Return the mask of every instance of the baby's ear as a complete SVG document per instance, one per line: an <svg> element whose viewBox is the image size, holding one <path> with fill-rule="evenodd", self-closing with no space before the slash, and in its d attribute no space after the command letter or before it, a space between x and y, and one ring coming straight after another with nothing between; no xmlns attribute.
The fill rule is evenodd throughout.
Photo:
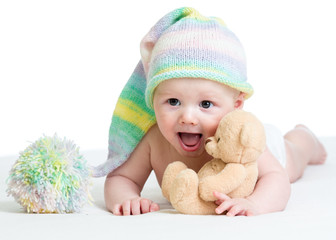
<svg viewBox="0 0 336 240"><path fill-rule="evenodd" d="M241 91L235 101L234 107L236 108L234 109L243 109L245 98L246 93L242 92Z"/></svg>

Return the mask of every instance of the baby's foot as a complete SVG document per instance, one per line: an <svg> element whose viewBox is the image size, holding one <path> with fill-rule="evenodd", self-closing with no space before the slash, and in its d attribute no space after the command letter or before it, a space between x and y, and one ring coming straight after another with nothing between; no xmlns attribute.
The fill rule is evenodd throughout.
<svg viewBox="0 0 336 240"><path fill-rule="evenodd" d="M295 128L299 128L304 130L306 131L312 136L316 143L316 148L315 155L310 159L311 160L307 163L312 165L315 164L322 164L326 161L327 155L327 153L323 145L311 130L307 127L304 125L300 124L295 126Z"/></svg>

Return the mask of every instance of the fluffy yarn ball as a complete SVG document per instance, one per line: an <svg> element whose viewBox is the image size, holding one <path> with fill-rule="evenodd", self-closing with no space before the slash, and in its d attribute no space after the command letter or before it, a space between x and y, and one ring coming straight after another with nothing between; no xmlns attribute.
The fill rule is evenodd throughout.
<svg viewBox="0 0 336 240"><path fill-rule="evenodd" d="M90 198L89 188L90 178L89 169L86 161L79 152L79 148L70 140L59 138L56 134L52 137L44 136L39 139L26 148L20 155L18 159L11 169L8 181L8 185L7 194L13 196L15 200L25 208L27 212L40 213L64 213L79 212L82 206L88 202Z"/></svg>

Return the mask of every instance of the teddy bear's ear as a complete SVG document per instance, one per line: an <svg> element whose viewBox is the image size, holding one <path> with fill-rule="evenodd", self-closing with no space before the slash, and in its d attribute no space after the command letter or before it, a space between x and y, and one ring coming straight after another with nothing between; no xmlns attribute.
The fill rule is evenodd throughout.
<svg viewBox="0 0 336 240"><path fill-rule="evenodd" d="M241 144L245 147L251 147L253 145L253 141L255 141L255 134L257 130L255 129L254 128L252 123L247 122L242 126L240 134L240 140Z"/></svg>

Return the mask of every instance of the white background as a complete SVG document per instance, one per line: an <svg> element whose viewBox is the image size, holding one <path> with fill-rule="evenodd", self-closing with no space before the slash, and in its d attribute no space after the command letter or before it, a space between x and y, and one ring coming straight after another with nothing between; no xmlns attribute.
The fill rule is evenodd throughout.
<svg viewBox="0 0 336 240"><path fill-rule="evenodd" d="M216 16L222 18L233 32L239 37L245 48L248 62L248 77L255 89L255 95L245 103L246 109L253 112L264 121L278 126L284 133L298 123L304 123L313 129L318 136L336 136L335 102L336 40L336 9L332 0L300 1L296 0L268 1L217 0L185 1L178 0L158 1L129 1L82 1L61 0L55 1L29 1L1 0L0 5L0 156L17 154L30 143L44 134L53 135L56 131L60 136L70 138L83 149L107 149L109 125L117 98L140 58L139 49L139 41L161 17L175 8L186 6L194 7L206 16Z"/></svg>

